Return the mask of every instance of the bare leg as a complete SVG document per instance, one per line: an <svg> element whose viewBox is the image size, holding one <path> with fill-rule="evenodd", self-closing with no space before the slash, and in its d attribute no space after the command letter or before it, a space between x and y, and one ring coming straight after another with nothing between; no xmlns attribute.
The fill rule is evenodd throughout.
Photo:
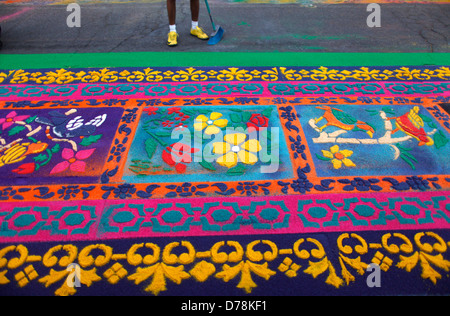
<svg viewBox="0 0 450 316"><path fill-rule="evenodd" d="M167 0L167 9L169 21L170 26L171 25L175 25L176 23L176 0Z"/></svg>
<svg viewBox="0 0 450 316"><path fill-rule="evenodd" d="M191 12L192 21L197 22L199 18L199 11L200 7L199 0L190 0L190 4Z"/></svg>

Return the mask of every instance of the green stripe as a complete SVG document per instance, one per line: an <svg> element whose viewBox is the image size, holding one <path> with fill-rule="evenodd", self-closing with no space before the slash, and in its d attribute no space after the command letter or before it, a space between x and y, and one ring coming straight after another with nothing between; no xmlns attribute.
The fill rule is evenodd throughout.
<svg viewBox="0 0 450 316"><path fill-rule="evenodd" d="M445 66L449 64L450 53L289 53L242 53L210 52L206 53L190 52L137 52L133 53L98 53L76 54L30 54L20 55L0 54L0 69L11 69L66 68L101 67L192 67L209 66L275 66L377 66L411 66L434 65Z"/></svg>

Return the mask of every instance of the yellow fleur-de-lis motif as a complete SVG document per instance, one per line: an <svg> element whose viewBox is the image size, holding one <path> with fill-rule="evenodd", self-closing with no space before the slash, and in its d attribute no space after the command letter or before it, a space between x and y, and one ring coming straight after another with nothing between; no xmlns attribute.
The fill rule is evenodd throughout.
<svg viewBox="0 0 450 316"><path fill-rule="evenodd" d="M152 266L145 268L140 268L138 267L136 272L128 277L128 279L134 281L136 285L140 284L148 279L153 276L151 283L144 291L151 292L155 295L158 295L162 291L167 291L166 282L167 278L176 284L180 284L182 280L187 279L191 276L184 271L184 266L181 265L176 267L173 267L160 262Z"/></svg>
<svg viewBox="0 0 450 316"><path fill-rule="evenodd" d="M450 67L440 67L440 68L435 70L434 72L434 76L432 77L437 77L443 80L450 80Z"/></svg>
<svg viewBox="0 0 450 316"><path fill-rule="evenodd" d="M80 80L83 82L91 83L96 82L106 82L104 83L116 82L119 78L118 73L119 75L118 71L113 71L107 68L103 68L103 69L93 71L89 71L87 75L86 75Z"/></svg>
<svg viewBox="0 0 450 316"><path fill-rule="evenodd" d="M190 278L190 275L184 271L184 265L192 263L195 258L195 250L191 243L183 241L181 245L188 249L188 253L184 253L178 256L171 253L174 248L180 246L178 242L171 243L165 247L162 256L162 262L159 262L160 252L159 247L153 244L146 244L146 247L153 249L154 255L143 258L139 255L130 255L131 263L136 264L143 262L150 265L149 267L143 268L138 267L135 273L129 276L128 279L135 282L136 285L140 284L152 277L152 281L144 291L151 292L155 295L167 290L167 278L178 285L184 280ZM143 246L144 245L139 245L132 250L134 251ZM175 266L171 266L178 263L182 265Z"/></svg>
<svg viewBox="0 0 450 316"><path fill-rule="evenodd" d="M20 69L21 70L12 71L12 74L10 71L10 75L12 75L12 79L11 77L10 81L13 84L20 84L27 83L30 79L29 77L30 73Z"/></svg>
<svg viewBox="0 0 450 316"><path fill-rule="evenodd" d="M328 271L328 276L325 282L337 288L338 288L343 284L343 280L336 274L336 271L333 265L326 255L325 251L322 244L318 240L311 238L307 238L306 242L311 243L317 247L317 248L308 251L304 249L300 250L300 246L306 241L301 237L294 245L293 249L298 258L308 260L311 256L321 261L309 261L309 265L307 269L304 270L304 273L309 274L315 278L320 275Z"/></svg>
<svg viewBox="0 0 450 316"><path fill-rule="evenodd" d="M304 77L303 76L295 71L296 70L290 69L288 71L286 67L280 67L281 72L283 76L285 76L287 80L300 80Z"/></svg>
<svg viewBox="0 0 450 316"><path fill-rule="evenodd" d="M245 253L246 257L250 260L243 260L243 256L244 254L242 246L236 242L227 242L228 245L236 247L236 252L232 252L229 256L224 253L217 253L219 248L224 245L224 242L216 244L213 248L217 257L221 261L226 258L227 258L229 262L239 262L236 266L232 266L225 264L223 266L222 270L214 276L227 282L235 278L240 274L241 276L240 281L237 287L246 290L244 291L248 294L252 292L253 288L257 287L256 283L253 281L252 274L254 274L267 280L277 272L268 269L268 262L261 264L256 263L251 261L259 262L263 260L270 261L274 260L277 256L278 250L276 246L273 242L267 240L259 241L259 240L249 244ZM260 252L253 249L259 242L270 246L271 250L263 254Z"/></svg>
<svg viewBox="0 0 450 316"><path fill-rule="evenodd" d="M13 245L4 248L0 250L0 270L4 268L11 269L16 269L22 266L26 261L29 255L28 250L24 245ZM0 284L7 284L11 282L6 276L9 270L0 271ZM19 257L15 257L10 254L14 252L19 253Z"/></svg>
<svg viewBox="0 0 450 316"><path fill-rule="evenodd" d="M86 268L94 265L98 267L105 265L110 261L112 254L112 248L101 244L88 246L78 253L78 247L68 244L70 245L59 245L49 249L42 259L42 262L46 267L51 268L49 274L39 279L38 281L48 287L60 281L64 280L61 286L55 291L55 295L60 296L67 296L76 294L77 290L75 286L70 286L67 281L67 277L72 273L70 269L58 270L52 268L58 264L62 268L68 268L78 257L78 261L80 268L79 283L89 287L95 282L101 281L101 277L97 275L97 268L95 267L90 270L86 270ZM105 255L100 255L94 259L91 252L97 249L103 251ZM60 251L66 251L67 255L58 259L54 254Z"/></svg>
<svg viewBox="0 0 450 316"><path fill-rule="evenodd" d="M338 70L334 69L329 70L327 67L322 66L317 69L312 70L311 79L318 81L324 81L329 79L332 80L344 80L346 79L345 75L340 74Z"/></svg>
<svg viewBox="0 0 450 316"><path fill-rule="evenodd" d="M190 67L185 70L182 70L176 71L176 74L172 76L172 80L175 81L186 81L190 80L195 81L204 81L208 79L208 76L204 74L206 72L205 71L194 69L196 68Z"/></svg>
<svg viewBox="0 0 450 316"><path fill-rule="evenodd" d="M163 80L163 76L159 75L163 72L157 71L150 68L147 68L143 70L145 71L134 71L130 74L126 75L128 83L129 82L141 82L145 80L147 82L158 82Z"/></svg>
<svg viewBox="0 0 450 316"><path fill-rule="evenodd" d="M227 69L220 70L220 75L217 76L217 79L221 81L230 81L234 80L243 81L249 81L253 79L253 77L249 72L249 71L244 69L240 69L236 67L231 67Z"/></svg>
<svg viewBox="0 0 450 316"><path fill-rule="evenodd" d="M0 73L0 83L3 83L8 76L8 74L1 72Z"/></svg>
<svg viewBox="0 0 450 316"><path fill-rule="evenodd" d="M77 80L80 79L78 75L75 72L69 71L65 69L56 69L58 70L46 72L44 76L37 77L35 81L40 84L51 84L55 83L60 84L67 84Z"/></svg>
<svg viewBox="0 0 450 316"><path fill-rule="evenodd" d="M345 70L340 73L344 74L347 77L355 79L361 81L368 81L377 78L376 80L380 80L379 77L380 70L376 70L376 69L371 70L367 67L361 67L360 69L356 69L352 71ZM383 78L387 79L385 76Z"/></svg>
<svg viewBox="0 0 450 316"><path fill-rule="evenodd" d="M432 77L428 74L419 69L411 69L407 67L402 67L400 68L395 70L395 77L401 80L411 80L415 79L422 80L427 80L431 78Z"/></svg>
<svg viewBox="0 0 450 316"><path fill-rule="evenodd" d="M438 279L442 278L441 274L433 268L433 266L448 272L450 271L450 261L443 259L445 258L441 255L447 251L448 247L444 240L438 235L432 232L420 232L415 235L414 240L420 251L415 251L411 257L399 255L400 261L397 265L398 268L403 269L410 273L419 263L422 270L421 278L430 280L434 284L436 284ZM425 236L428 236L437 240L437 243L432 245L428 243L422 243L421 239ZM436 251L438 254L434 255L432 254Z"/></svg>
<svg viewBox="0 0 450 316"><path fill-rule="evenodd" d="M369 265L361 261L361 255L368 253L368 246L366 241L360 236L354 233L351 234L345 233L338 238L337 242L338 248L340 251L339 256L339 260L342 271L342 276L348 286L350 282L355 281L355 277L350 273L346 267L347 265L355 269L358 274L363 275ZM359 241L361 245L358 245L353 248L347 245L344 246L343 240L350 238L350 237ZM354 251L360 256L353 258L349 258L348 255L352 254Z"/></svg>
<svg viewBox="0 0 450 316"><path fill-rule="evenodd" d="M268 268L268 263L261 264L257 264L247 260L241 262L237 265L233 267L225 264L222 271L216 274L216 278L222 279L223 281L227 282L235 278L239 274L241 274L241 278L239 283L237 287L245 290L247 294L251 293L253 288L257 287L256 283L252 280L252 273L253 273L267 280L276 273Z"/></svg>
<svg viewBox="0 0 450 316"><path fill-rule="evenodd" d="M51 269L49 274L38 281L46 286L44 287L48 287L51 285L64 280L62 284L55 292L55 296L68 296L73 295L77 293L77 289L73 286L69 286L67 281L67 277L71 274L71 270L56 271L58 270ZM95 282L99 282L102 278L97 275L97 269L85 270L80 267L80 283L89 287Z"/></svg>
<svg viewBox="0 0 450 316"><path fill-rule="evenodd" d="M262 80L267 81L275 81L279 80L279 76L277 68L272 68L269 70L264 70L263 73L264 73L261 77Z"/></svg>

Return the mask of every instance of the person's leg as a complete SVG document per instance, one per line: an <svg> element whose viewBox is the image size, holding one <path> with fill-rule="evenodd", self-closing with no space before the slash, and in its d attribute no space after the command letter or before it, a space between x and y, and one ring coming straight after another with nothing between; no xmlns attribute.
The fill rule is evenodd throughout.
<svg viewBox="0 0 450 316"><path fill-rule="evenodd" d="M199 16L199 11L200 7L199 0L190 0L191 15L193 23L194 22L198 22Z"/></svg>
<svg viewBox="0 0 450 316"><path fill-rule="evenodd" d="M176 0L167 0L167 8L169 23L169 31L167 44L170 46L176 46L178 43L177 39L178 37L176 30Z"/></svg>
<svg viewBox="0 0 450 316"><path fill-rule="evenodd" d="M190 0L191 16L192 19L191 34L192 35L204 40L209 38L209 37L198 25L199 16L200 6L199 0Z"/></svg>
<svg viewBox="0 0 450 316"><path fill-rule="evenodd" d="M169 25L175 25L176 23L176 0L167 0L167 9L169 21Z"/></svg>

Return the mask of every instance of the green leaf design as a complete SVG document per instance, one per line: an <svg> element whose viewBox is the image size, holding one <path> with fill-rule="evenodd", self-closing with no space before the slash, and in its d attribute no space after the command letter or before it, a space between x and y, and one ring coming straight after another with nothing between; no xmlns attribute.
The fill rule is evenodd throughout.
<svg viewBox="0 0 450 316"><path fill-rule="evenodd" d="M247 125L241 122L241 123L234 124L233 126L235 129L240 128L242 128L244 131L247 127Z"/></svg>
<svg viewBox="0 0 450 316"><path fill-rule="evenodd" d="M332 159L325 157L321 156L316 153L317 154L315 154L318 159L325 161L329 161Z"/></svg>
<svg viewBox="0 0 450 316"><path fill-rule="evenodd" d="M83 138L83 139L80 144L82 146L89 146L96 143L101 139L103 135L101 134L97 135L91 135L87 137Z"/></svg>
<svg viewBox="0 0 450 316"><path fill-rule="evenodd" d="M400 158L408 164L414 170L416 170L415 164L413 163L418 161L413 155L408 152L412 150L412 148L408 148L404 147L397 143L396 146L400 151Z"/></svg>
<svg viewBox="0 0 450 316"><path fill-rule="evenodd" d="M242 122L248 122L252 116L252 113L248 112L243 112L242 115Z"/></svg>
<svg viewBox="0 0 450 316"><path fill-rule="evenodd" d="M183 113L188 115L191 116L195 115L197 113L193 110L190 110L186 108L185 108L181 111L183 111Z"/></svg>
<svg viewBox="0 0 450 316"><path fill-rule="evenodd" d="M54 153L52 154L59 152L61 147L59 146L61 145L57 144L55 146L51 148L51 153Z"/></svg>
<svg viewBox="0 0 450 316"><path fill-rule="evenodd" d="M37 117L37 115L29 118L25 121L27 124L32 124L30 123L34 122Z"/></svg>
<svg viewBox="0 0 450 316"><path fill-rule="evenodd" d="M417 169L416 168L415 166L408 157L404 156L406 155L401 154L400 157L402 159L407 163L408 163L413 170Z"/></svg>
<svg viewBox="0 0 450 316"><path fill-rule="evenodd" d="M197 109L198 113L203 114L209 117L209 116L211 112L210 110L204 109L198 109L198 111Z"/></svg>
<svg viewBox="0 0 450 316"><path fill-rule="evenodd" d="M423 121L427 123L432 121L430 118L422 114L419 114L419 117L421 117Z"/></svg>
<svg viewBox="0 0 450 316"><path fill-rule="evenodd" d="M158 144L153 138L150 138L145 141L145 149L150 160L152 159L156 151Z"/></svg>
<svg viewBox="0 0 450 316"><path fill-rule="evenodd" d="M269 107L265 109L262 113L262 115L268 118L270 118L271 115L273 111L273 107Z"/></svg>
<svg viewBox="0 0 450 316"><path fill-rule="evenodd" d="M376 110L365 109L365 111L369 113L369 115L374 116L378 114L378 111Z"/></svg>
<svg viewBox="0 0 450 316"><path fill-rule="evenodd" d="M440 129L433 137L434 143L437 149L439 149L445 146L449 141Z"/></svg>
<svg viewBox="0 0 450 316"><path fill-rule="evenodd" d="M235 167L228 170L226 173L229 176L239 176L245 174L245 173L247 169L241 164L240 164Z"/></svg>
<svg viewBox="0 0 450 316"><path fill-rule="evenodd" d="M155 132L154 135L158 137L171 137L172 133L166 132Z"/></svg>
<svg viewBox="0 0 450 316"><path fill-rule="evenodd" d="M230 118L233 123L240 123L242 122L242 118L241 115L234 113L230 115Z"/></svg>
<svg viewBox="0 0 450 316"><path fill-rule="evenodd" d="M45 161L48 158L47 155L43 154L39 154L39 155L33 158L33 160L37 163Z"/></svg>
<svg viewBox="0 0 450 316"><path fill-rule="evenodd" d="M14 136L18 134L24 130L25 130L25 127L21 125L18 125L14 127L10 130L9 129L8 135L10 136Z"/></svg>
<svg viewBox="0 0 450 316"><path fill-rule="evenodd" d="M433 123L435 122L428 122L428 125L429 127L435 129L433 128L437 128L437 126Z"/></svg>
<svg viewBox="0 0 450 316"><path fill-rule="evenodd" d="M213 165L212 163L206 161L202 161L198 163L204 168L208 170L215 171L216 171L216 169Z"/></svg>

